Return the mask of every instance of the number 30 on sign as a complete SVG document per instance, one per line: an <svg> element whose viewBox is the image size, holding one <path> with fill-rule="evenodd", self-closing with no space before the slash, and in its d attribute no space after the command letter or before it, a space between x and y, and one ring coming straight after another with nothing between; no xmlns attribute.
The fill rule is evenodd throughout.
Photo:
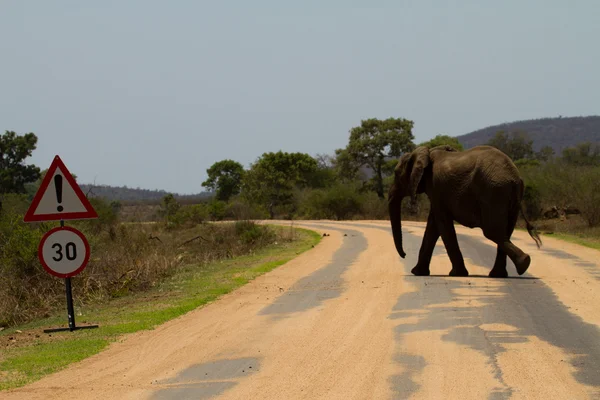
<svg viewBox="0 0 600 400"><path fill-rule="evenodd" d="M38 251L39 258L42 265L47 272L59 278L67 278L72 277L82 272L89 260L90 254L90 248L86 238L81 232L74 228L70 227L58 227L51 230L45 234L40 243Z"/></svg>

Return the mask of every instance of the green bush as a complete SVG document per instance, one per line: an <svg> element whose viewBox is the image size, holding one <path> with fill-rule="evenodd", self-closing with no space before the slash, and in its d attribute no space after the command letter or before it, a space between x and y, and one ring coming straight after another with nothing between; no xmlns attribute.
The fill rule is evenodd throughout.
<svg viewBox="0 0 600 400"><path fill-rule="evenodd" d="M102 232L108 232L114 239L114 230L119 221L119 217L120 205L114 202L109 203L109 202L102 198L90 198L89 200L98 215L98 219L83 220L77 224L84 229L95 235L99 234Z"/></svg>
<svg viewBox="0 0 600 400"><path fill-rule="evenodd" d="M42 313L46 311L52 306L53 300L48 296L59 287L57 280L52 278L42 267L37 256L39 243L44 233L50 229L48 224L29 224L23 222L23 217L29 205L26 196L8 194L3 196L3 208L0 214L0 276L0 326L9 325L27 320L32 313Z"/></svg>
<svg viewBox="0 0 600 400"><path fill-rule="evenodd" d="M573 191L574 199L572 204L579 209L583 217L587 222L590 227L595 227L600 225L600 167L576 167L572 176Z"/></svg>
<svg viewBox="0 0 600 400"><path fill-rule="evenodd" d="M591 228L600 225L600 167L594 166L575 166L559 161L546 163L537 168L529 168L521 172L528 185L536 188L539 192L541 208L546 208L555 206L561 208L574 207L580 210L582 216Z"/></svg>
<svg viewBox="0 0 600 400"><path fill-rule="evenodd" d="M171 218L172 227L191 226L201 224L205 222L209 219L209 212L207 206L204 204L196 204L192 205L184 206L180 207Z"/></svg>
<svg viewBox="0 0 600 400"><path fill-rule="evenodd" d="M298 205L298 212L303 218L310 219L330 219L339 220L350 219L361 214L364 200L363 196L358 190L355 184L345 184L339 183L327 189L306 190Z"/></svg>
<svg viewBox="0 0 600 400"><path fill-rule="evenodd" d="M363 198L362 211L362 217L366 219L379 220L384 220L389 219L388 204L387 199L382 199L378 197L376 193L371 192L364 194Z"/></svg>
<svg viewBox="0 0 600 400"><path fill-rule="evenodd" d="M234 220L268 219L269 215L268 210L266 210L262 207L260 205L252 204L240 197L232 199L228 204L226 215Z"/></svg>
<svg viewBox="0 0 600 400"><path fill-rule="evenodd" d="M194 224L199 224L203 223L209 219L209 213L207 207L203 204L198 204L185 207L186 213L186 220Z"/></svg>
<svg viewBox="0 0 600 400"><path fill-rule="evenodd" d="M542 213L542 199L541 192L535 184L527 184L524 191L523 200L526 215L528 219L532 220L536 220L540 218Z"/></svg>
<svg viewBox="0 0 600 400"><path fill-rule="evenodd" d="M235 224L235 230L236 234L240 239L243 243L247 244L264 243L269 243L273 241L275 237L275 235L273 231L267 227L259 225L251 221L237 221Z"/></svg>
<svg viewBox="0 0 600 400"><path fill-rule="evenodd" d="M208 204L208 212L212 220L217 221L221 221L226 217L227 213L227 203L216 199L212 199Z"/></svg>
<svg viewBox="0 0 600 400"><path fill-rule="evenodd" d="M175 198L173 194L169 194L164 196L161 202L160 208L158 212L158 215L165 218L165 221L168 227L174 225L178 225L176 220L176 216L181 206Z"/></svg>

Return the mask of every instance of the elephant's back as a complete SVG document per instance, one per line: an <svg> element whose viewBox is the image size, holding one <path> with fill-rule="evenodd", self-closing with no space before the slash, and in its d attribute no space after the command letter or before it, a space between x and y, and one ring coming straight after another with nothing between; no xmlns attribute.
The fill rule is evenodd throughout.
<svg viewBox="0 0 600 400"><path fill-rule="evenodd" d="M483 201L482 197L493 197L498 196L502 197L520 186L522 182L517 168L510 158L500 150L490 146L478 146L462 152L449 152L442 154L434 155L434 179L438 185L447 186L446 190L450 189L470 197L474 195Z"/></svg>
<svg viewBox="0 0 600 400"><path fill-rule="evenodd" d="M490 183L490 184L497 185L503 182L519 183L520 179L519 171L511 159L504 153L498 149L491 146L483 145L459 152L447 152L440 149L431 155L438 173L458 177L462 180L468 175L474 178L479 174L479 178Z"/></svg>
<svg viewBox="0 0 600 400"><path fill-rule="evenodd" d="M511 158L497 148L490 146L477 146L470 150L475 156L476 163L473 170L481 172L482 178L495 186L508 184L509 185L520 185L521 180L519 171Z"/></svg>

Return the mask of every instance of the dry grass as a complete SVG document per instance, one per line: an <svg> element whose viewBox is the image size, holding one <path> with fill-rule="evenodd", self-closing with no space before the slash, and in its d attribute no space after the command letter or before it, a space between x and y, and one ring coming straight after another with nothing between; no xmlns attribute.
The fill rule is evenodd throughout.
<svg viewBox="0 0 600 400"><path fill-rule="evenodd" d="M180 266L192 264L207 264L215 261L249 254L274 242L277 237L272 228L257 225L249 221L223 224L203 224L185 228L166 230L163 224L123 224L103 230L96 234L89 231L83 222L77 227L82 230L90 242L91 258L85 270L74 278L73 293L77 305L119 297L153 288L162 280L174 274ZM24 253L28 254L25 268L12 256L10 263L0 267L4 278L0 283L0 324L7 326L24 323L48 315L54 310L64 305L64 280L53 277L43 270L35 254L38 241L34 235L29 242L22 244Z"/></svg>

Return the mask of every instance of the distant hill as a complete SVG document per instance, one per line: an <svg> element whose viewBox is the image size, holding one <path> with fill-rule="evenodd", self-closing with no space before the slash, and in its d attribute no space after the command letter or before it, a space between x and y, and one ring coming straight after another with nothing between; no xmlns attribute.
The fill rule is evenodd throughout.
<svg viewBox="0 0 600 400"><path fill-rule="evenodd" d="M485 144L499 131L503 131L506 133L517 131L525 132L533 141L533 145L534 151L538 151L545 146L551 146L557 155L561 154L564 148L574 146L582 142L600 143L600 116L588 116L584 117L564 117L535 119L511 122L488 127L463 135L456 137L465 148L470 148L479 145Z"/></svg>
<svg viewBox="0 0 600 400"><path fill-rule="evenodd" d="M126 203L156 203L169 193L163 190L150 190L146 189L110 186L111 185L102 185L80 184L82 191L92 197L97 197L104 198L109 201L117 200ZM179 201L187 203L206 200L213 195L209 192L187 195L173 194Z"/></svg>

